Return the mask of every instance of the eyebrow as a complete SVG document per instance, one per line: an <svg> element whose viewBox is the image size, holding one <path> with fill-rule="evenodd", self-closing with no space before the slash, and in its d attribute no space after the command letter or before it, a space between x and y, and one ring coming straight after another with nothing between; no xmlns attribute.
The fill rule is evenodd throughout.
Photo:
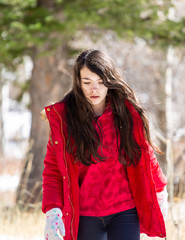
<svg viewBox="0 0 185 240"><path fill-rule="evenodd" d="M87 80L92 80L90 78L85 77L83 78L80 79ZM100 78L95 81L100 80L101 80L101 78Z"/></svg>

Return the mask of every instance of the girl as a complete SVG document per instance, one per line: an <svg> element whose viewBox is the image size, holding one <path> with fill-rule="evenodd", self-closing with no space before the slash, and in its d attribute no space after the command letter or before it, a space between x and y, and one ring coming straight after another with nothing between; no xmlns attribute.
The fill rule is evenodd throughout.
<svg viewBox="0 0 185 240"><path fill-rule="evenodd" d="M88 50L81 53L77 59L74 68L74 77L72 89L62 101L44 108L50 125L50 137L48 142L46 156L44 161L45 167L43 173L43 196L42 209L46 216L45 240L58 240L63 236L65 240L140 240L140 231L150 236L166 237L164 219L167 209L166 179L153 152L154 148L160 154L159 149L152 144L150 137L148 122L143 109L139 105L131 88L124 82L110 57L104 53L97 50Z"/></svg>

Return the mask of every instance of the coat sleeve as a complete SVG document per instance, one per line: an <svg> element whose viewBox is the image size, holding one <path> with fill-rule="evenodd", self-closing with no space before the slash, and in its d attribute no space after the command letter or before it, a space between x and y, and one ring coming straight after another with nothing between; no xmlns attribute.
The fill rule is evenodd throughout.
<svg viewBox="0 0 185 240"><path fill-rule="evenodd" d="M62 191L63 187L62 178L60 171L59 173L58 165L56 157L53 146L50 139L49 140L47 146L46 157L45 155L44 163L43 180L43 194L42 207L42 211L45 213L52 208L53 208L57 207L62 209L63 207Z"/></svg>
<svg viewBox="0 0 185 240"><path fill-rule="evenodd" d="M163 191L164 188L167 184L167 180L160 166L154 153L153 149L149 144L150 143L147 143L148 145L148 149L150 153L150 164L153 180L155 184L156 188L156 192L160 192Z"/></svg>
<svg viewBox="0 0 185 240"><path fill-rule="evenodd" d="M152 147L149 143L145 136L143 122L139 114L136 109L135 109L131 103L126 102L126 106L127 106L132 116L133 122L133 135L138 144L142 147L142 151L147 151L149 156L149 159L145 159L145 161L149 161L151 174L152 174L152 178L154 182L156 188L156 192L161 192L167 184L167 180L163 172L155 155Z"/></svg>

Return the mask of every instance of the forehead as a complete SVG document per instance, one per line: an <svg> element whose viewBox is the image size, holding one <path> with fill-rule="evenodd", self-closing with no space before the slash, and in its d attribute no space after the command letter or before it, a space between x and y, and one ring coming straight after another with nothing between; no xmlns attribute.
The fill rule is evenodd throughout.
<svg viewBox="0 0 185 240"><path fill-rule="evenodd" d="M97 75L97 74L93 72L85 66L80 70L80 75L81 79L82 79L97 80L101 78Z"/></svg>

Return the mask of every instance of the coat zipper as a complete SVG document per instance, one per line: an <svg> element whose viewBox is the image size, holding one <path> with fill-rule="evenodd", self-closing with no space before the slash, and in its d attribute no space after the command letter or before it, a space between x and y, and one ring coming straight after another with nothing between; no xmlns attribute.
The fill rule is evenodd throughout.
<svg viewBox="0 0 185 240"><path fill-rule="evenodd" d="M64 154L64 158L66 170L67 173L67 164L65 156L65 138L63 134L62 122L62 118L61 117L57 111L54 106L53 107L61 122L61 132L64 142L64 151L62 152L64 152L63 156ZM73 239L75 240L72 229L74 218L74 208L72 202L70 198L70 194L68 197L73 211L71 223L71 234ZM68 173L67 175L68 179L68 184L70 190L70 181Z"/></svg>

